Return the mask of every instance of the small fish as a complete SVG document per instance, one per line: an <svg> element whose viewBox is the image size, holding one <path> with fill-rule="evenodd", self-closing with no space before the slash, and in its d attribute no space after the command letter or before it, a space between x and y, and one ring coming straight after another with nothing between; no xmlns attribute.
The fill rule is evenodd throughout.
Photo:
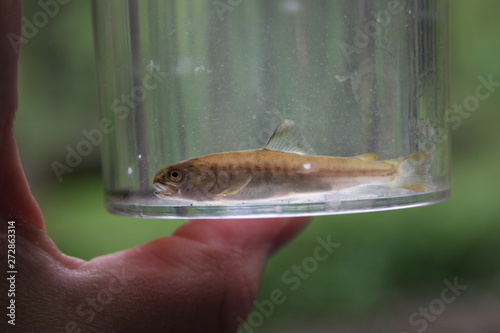
<svg viewBox="0 0 500 333"><path fill-rule="evenodd" d="M433 155L428 151L398 159L379 161L375 154L368 154L352 157L317 156L314 151L297 130L293 121L285 120L277 129L263 148L256 150L216 153L191 159L167 166L159 171L154 178L155 194L161 199L180 199L197 201L240 200L252 200L284 197L310 193L318 193L343 190L363 185L379 185L395 188L401 188L419 192L429 191L430 182L429 169Z"/></svg>

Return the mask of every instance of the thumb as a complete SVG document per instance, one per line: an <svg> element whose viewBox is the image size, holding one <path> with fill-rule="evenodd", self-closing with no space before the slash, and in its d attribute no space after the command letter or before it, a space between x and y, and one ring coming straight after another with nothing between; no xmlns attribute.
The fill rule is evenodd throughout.
<svg viewBox="0 0 500 333"><path fill-rule="evenodd" d="M18 57L21 32L22 1L6 0L0 2L0 123L0 157L1 161L0 184L0 217L1 221L10 220L28 221L40 229L44 229L42 216L37 204L32 196L19 159L14 134L13 125L14 117L17 107L17 87Z"/></svg>
<svg viewBox="0 0 500 333"><path fill-rule="evenodd" d="M109 326L123 325L123 331L140 324L143 331L154 332L178 331L183 332L233 332L241 325L251 309L257 293L263 269L269 255L297 234L305 225L309 218L274 218L264 219L196 220L183 225L173 236L161 238L137 248L97 258L83 265L81 269L92 271L126 271L133 281L134 288L128 288L114 306L127 314L126 319L107 317ZM143 318L148 318L148 323L146 328ZM144 300L144 295L149 295L147 303ZM93 281L94 286L100 282Z"/></svg>

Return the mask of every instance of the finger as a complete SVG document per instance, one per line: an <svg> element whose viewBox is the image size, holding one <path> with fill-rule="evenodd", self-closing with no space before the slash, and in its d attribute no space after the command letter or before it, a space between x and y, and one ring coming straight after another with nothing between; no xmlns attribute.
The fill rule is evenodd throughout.
<svg viewBox="0 0 500 333"><path fill-rule="evenodd" d="M0 157L1 161L0 180L0 217L3 223L8 220L25 221L42 229L44 228L42 216L37 204L32 196L22 168L17 150L13 127L14 116L17 108L17 85L18 57L21 34L22 1L8 0L0 2L0 121Z"/></svg>
<svg viewBox="0 0 500 333"><path fill-rule="evenodd" d="M167 331L174 328L180 331L199 332L232 332L242 323L250 311L257 292L265 262L270 254L297 234L306 224L308 218L275 218L273 219L248 219L202 220L191 221L183 226L172 236L159 239L134 249L94 259L81 267L85 270L104 270L122 273L130 277L130 282L135 286L123 293L119 307L129 309L127 318L124 322L130 328L147 315L151 326L143 328L150 332ZM148 302L143 302L139 310L134 305L148 294Z"/></svg>
<svg viewBox="0 0 500 333"><path fill-rule="evenodd" d="M174 236L187 238L208 244L225 244L225 246L232 246L255 250L264 250L269 253L272 252L303 228L308 218L270 218L268 219L242 219L194 220L180 227L174 234Z"/></svg>

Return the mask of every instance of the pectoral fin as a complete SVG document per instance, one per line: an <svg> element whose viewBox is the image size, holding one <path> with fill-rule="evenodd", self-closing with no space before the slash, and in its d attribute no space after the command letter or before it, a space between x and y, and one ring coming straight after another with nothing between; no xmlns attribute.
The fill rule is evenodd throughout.
<svg viewBox="0 0 500 333"><path fill-rule="evenodd" d="M249 184L252 179L252 174L249 172L241 172L234 175L231 175L231 178L229 183L227 187L221 192L217 195L225 196L228 196L233 195L239 192L243 189Z"/></svg>

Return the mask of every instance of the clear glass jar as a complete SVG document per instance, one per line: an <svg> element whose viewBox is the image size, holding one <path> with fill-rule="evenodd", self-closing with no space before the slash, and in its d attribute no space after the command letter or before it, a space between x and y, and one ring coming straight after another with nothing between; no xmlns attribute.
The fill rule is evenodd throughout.
<svg viewBox="0 0 500 333"><path fill-rule="evenodd" d="M125 0L107 1L93 0L96 57L102 132L102 168L108 209L113 213L130 216L168 218L281 216L335 214L393 209L435 203L446 199L449 194L449 133L445 117L448 101L448 2L425 0L345 0L331 1L301 0L229 0L201 1ZM404 186L413 175L392 175L379 182L371 180L371 169L383 164L369 164L374 156L366 155L349 169L352 185L346 187L324 186L322 191L310 190L308 176L295 170L295 153L278 158L245 162L251 181L244 177L242 185L216 191L214 195L180 199L175 194L161 197L154 194L165 187L153 185L157 173L167 165L196 157L224 152L262 149L277 127L290 119L316 153L306 155L314 169L318 156L349 157L375 153L380 161L398 159L410 169L399 173L421 172L423 186ZM339 160L333 159L321 167L315 181L335 184L347 171L338 170ZM261 195L244 196L245 186L257 186L256 179L260 179ZM299 188L264 196L267 188L273 190L285 183ZM220 174L209 181L230 183L235 178L228 170L223 178ZM425 160L425 172L412 165L423 154ZM225 164L238 164L239 155L225 155ZM273 165L264 178L254 174L269 164ZM287 170L288 179L275 175L283 169ZM328 173L331 166L330 176L323 179L320 173Z"/></svg>

